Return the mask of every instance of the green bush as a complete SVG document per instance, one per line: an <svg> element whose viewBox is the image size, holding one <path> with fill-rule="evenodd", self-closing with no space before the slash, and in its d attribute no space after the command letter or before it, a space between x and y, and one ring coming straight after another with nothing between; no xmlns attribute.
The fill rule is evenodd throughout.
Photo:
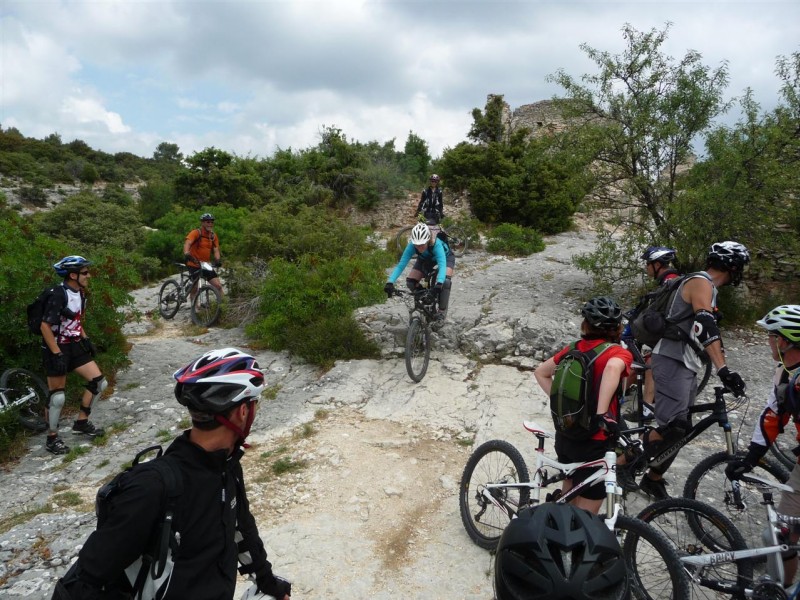
<svg viewBox="0 0 800 600"><path fill-rule="evenodd" d="M489 252L513 256L526 256L545 250L545 244L541 236L537 231L514 224L505 223L495 227L489 234L486 248Z"/></svg>

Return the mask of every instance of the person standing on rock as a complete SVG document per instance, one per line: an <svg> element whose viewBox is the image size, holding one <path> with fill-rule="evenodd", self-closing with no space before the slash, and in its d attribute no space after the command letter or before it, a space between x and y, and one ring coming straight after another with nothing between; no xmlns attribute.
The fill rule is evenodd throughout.
<svg viewBox="0 0 800 600"><path fill-rule="evenodd" d="M429 181L429 186L422 191L420 200L414 215L418 217L423 216L429 225L436 225L440 223L444 217L443 210L443 191L439 188L440 178L438 174L431 174Z"/></svg>
<svg viewBox="0 0 800 600"><path fill-rule="evenodd" d="M703 347L715 367L722 383L738 397L744 394L746 385L740 375L727 367L715 311L718 287L729 285L740 285L744 269L751 259L745 246L732 240L711 244L706 263L706 270L689 275L681 284L667 315L669 321L682 331L681 339L662 338L653 349L651 361L655 390L655 413L657 428L649 431L644 440L644 449L648 457L653 457L683 438L689 428L689 407L693 405L697 394L697 374L705 367L692 346L696 343ZM669 498L663 475L677 456L677 452L659 463L650 462L648 471L639 482L640 489L655 499Z"/></svg>
<svg viewBox="0 0 800 600"><path fill-rule="evenodd" d="M235 594L237 571L254 577L259 591L281 600L290 600L291 583L274 575L247 499L240 461L244 444L255 418L259 397L265 388L264 376L254 358L234 348L224 348L205 353L174 374L176 400L188 409L193 427L174 440L162 457L153 460L171 462L171 470L180 473L181 493L175 502L172 528L179 542L172 556L171 572L160 581L157 597L163 600L231 600ZM123 474L113 495L108 496L107 516L103 524L89 536L79 553L77 562L57 584L52 600L80 600L102 598L129 598L136 577L126 575L126 568L132 565L151 547L150 542L164 518L167 488L163 475L146 463Z"/></svg>
<svg viewBox="0 0 800 600"><path fill-rule="evenodd" d="M445 318L449 304L449 300L455 263L455 256L446 243L438 237L433 236L430 228L425 223L419 223L413 227L409 241L397 265L390 275L384 289L390 298L394 292L394 283L400 276L410 261L412 257L416 255L416 260L406 279L407 287L413 292L418 288L419 282L433 270L434 266L438 266L437 280L434 288L434 292L438 299L438 312L435 319L440 321Z"/></svg>
<svg viewBox="0 0 800 600"><path fill-rule="evenodd" d="M773 385L764 408L756 424L746 456L741 460L731 461L724 472L730 480L739 479L743 474L751 471L767 453L769 448L776 440L784 428L792 419L800 440L800 391L797 387L800 382L800 305L781 305L772 310L756 323L768 332L768 345L776 365L773 376ZM800 464L796 463L786 484L796 491L789 493L782 493L777 510L780 514L800 516ZM797 570L798 556L795 550L784 557L785 576L784 585L790 586ZM789 540L783 542L795 545L800 537L800 531L794 526Z"/></svg>
<svg viewBox="0 0 800 600"><path fill-rule="evenodd" d="M56 455L69 453L69 448L58 435L58 427L61 413L66 401L65 389L67 374L74 371L86 380L86 389L82 395L78 417L72 427L73 434L95 437L103 435L105 430L96 427L89 419L95 401L107 387L107 382L94 359L97 353L96 347L86 335L83 324L85 316L85 291L89 283L91 262L81 256L73 255L63 258L52 266L62 280L63 293L57 289L49 294L43 309L40 329L42 336L42 356L49 392L48 405L45 411L49 429L44 449Z"/></svg>
<svg viewBox="0 0 800 600"><path fill-rule="evenodd" d="M195 279L195 283L190 293L190 305L197 292L201 270L200 262L211 262L216 269L222 266L219 239L213 230L215 222L214 216L210 213L205 213L200 217L201 227L190 231L186 236L183 249L184 259L190 273ZM221 283L218 274L212 270L207 276L208 282L224 295Z"/></svg>
<svg viewBox="0 0 800 600"><path fill-rule="evenodd" d="M633 360L632 353L619 344L622 328L622 312L617 303L609 297L597 297L588 301L582 308L581 339L574 344L575 348L583 354L609 342L613 343L597 355L592 365L592 379L595 383L593 392L596 396L595 411L591 423L591 437L587 440L575 440L556 430L555 449L558 461L566 463L580 463L603 458L607 448L609 435L618 431L619 410L622 383L629 374ZM546 394L550 395L558 364L571 348L571 344L540 364L533 373L539 385ZM582 491L572 504L597 514L606 496L603 480ZM595 468L579 469L571 478L563 480L562 493L568 491L595 473Z"/></svg>

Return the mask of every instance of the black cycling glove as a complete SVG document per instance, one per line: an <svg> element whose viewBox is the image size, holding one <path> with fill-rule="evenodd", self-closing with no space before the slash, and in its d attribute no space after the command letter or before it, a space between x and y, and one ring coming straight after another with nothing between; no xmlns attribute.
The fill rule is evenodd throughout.
<svg viewBox="0 0 800 600"><path fill-rule="evenodd" d="M67 357L61 352L52 355L51 360L51 365L54 375L58 376L67 374Z"/></svg>
<svg viewBox="0 0 800 600"><path fill-rule="evenodd" d="M387 295L390 299L394 293L395 287L393 283L389 282L387 282L384 287L384 291Z"/></svg>
<svg viewBox="0 0 800 600"><path fill-rule="evenodd" d="M728 367L724 366L718 370L717 374L725 387L731 390L736 397L742 396L745 392L746 384L738 373L734 371L730 371Z"/></svg>
<svg viewBox="0 0 800 600"><path fill-rule="evenodd" d="M194 260L190 253L189 255L188 253L186 254L184 254L184 262L186 263L190 262L194 262Z"/></svg>
<svg viewBox="0 0 800 600"><path fill-rule="evenodd" d="M213 265L216 268L220 268L222 267L222 263L221 259L216 261L215 261Z"/></svg>
<svg viewBox="0 0 800 600"><path fill-rule="evenodd" d="M593 428L602 429L608 433L611 437L616 437L620 434L619 424L610 416L606 414L595 414L592 422Z"/></svg>
<svg viewBox="0 0 800 600"><path fill-rule="evenodd" d="M275 576L270 572L262 575L256 578L256 584L260 592L272 596L278 600L282 600L286 595L291 596L291 583L285 579Z"/></svg>
<svg viewBox="0 0 800 600"><path fill-rule="evenodd" d="M434 287L433 290L434 296L438 299L440 295L443 288L443 284L439 282L437 282Z"/></svg>
<svg viewBox="0 0 800 600"><path fill-rule="evenodd" d="M93 358L97 356L98 351L95 345L88 337L84 337L81 342L84 350L90 354Z"/></svg>

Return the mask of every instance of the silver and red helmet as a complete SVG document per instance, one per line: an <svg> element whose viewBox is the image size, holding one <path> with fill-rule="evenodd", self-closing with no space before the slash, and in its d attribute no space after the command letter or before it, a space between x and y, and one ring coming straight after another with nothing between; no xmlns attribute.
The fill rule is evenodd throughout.
<svg viewBox="0 0 800 600"><path fill-rule="evenodd" d="M224 348L207 352L184 367L175 372L173 376L177 382L174 391L178 402L193 411L213 415L225 413L238 404L258 398L265 388L264 376L255 358L235 348Z"/></svg>

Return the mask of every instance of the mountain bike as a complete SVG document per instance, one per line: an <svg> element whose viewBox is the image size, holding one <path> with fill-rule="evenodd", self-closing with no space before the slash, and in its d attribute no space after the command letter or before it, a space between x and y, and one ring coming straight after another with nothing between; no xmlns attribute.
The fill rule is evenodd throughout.
<svg viewBox="0 0 800 600"><path fill-rule="evenodd" d="M191 306L191 320L198 326L209 327L216 323L221 311L222 298L220 292L213 286L208 283L208 278L213 269L209 262L200 262L201 268L195 274L191 274L188 267L183 263L174 263L179 269L180 280L172 278L167 280L162 286L159 293L159 312L164 319L172 319L177 313L181 306L189 300L191 291L194 285L198 282L199 288ZM203 282L199 283L201 277Z"/></svg>
<svg viewBox="0 0 800 600"><path fill-rule="evenodd" d="M37 432L41 432L47 429L47 425L40 413L47 404L49 392L47 387L40 377L30 371L20 368L12 368L4 371L0 377L0 414L9 411L17 411L19 423L27 429Z"/></svg>
<svg viewBox="0 0 800 600"><path fill-rule="evenodd" d="M433 235L436 236L440 230L446 237L446 242L455 256L460 257L464 255L467 249L469 241L469 237L464 229L457 225L449 226L446 230L443 225L438 224L430 226ZM406 248L409 241L410 233L415 225L410 225L401 229L395 236L393 242L393 248L397 253L401 253ZM421 222L425 222L424 217Z"/></svg>
<svg viewBox="0 0 800 600"><path fill-rule="evenodd" d="M595 469L589 477L563 494L558 490L546 496L545 501L568 502L588 486L603 480L606 491L604 522L616 535L623 550L631 583L631 598L654 598L689 599L689 585L685 572L680 566L677 553L668 540L651 526L638 519L623 515L621 502L622 490L616 483L616 444L610 444L603 458L583 463L561 463L544 455L545 439L554 437L534 423L526 421L522 425L538 439L532 478L520 451L504 440L491 440L478 447L468 460L460 481L459 505L462 522L468 535L476 545L488 550L495 548L506 525L518 515L520 509L541 504L541 489L569 478L579 469ZM638 448L641 452L641 442L627 437L623 431L617 443L629 451Z"/></svg>
<svg viewBox="0 0 800 600"><path fill-rule="evenodd" d="M431 271L422 280L419 287L414 291L395 290L394 295L411 300L407 304L409 312L409 322L406 336L405 353L405 363L409 377L415 382L419 382L424 378L429 364L431 344L431 329L434 324L440 324L443 319L437 320L438 312L438 298L433 289L437 278L438 270L438 265L434 265ZM446 318L446 313L440 316Z"/></svg>
<svg viewBox="0 0 800 600"><path fill-rule="evenodd" d="M792 492L791 487L750 474L743 474L741 482L758 487L765 515L763 520L766 525L759 540L749 547L735 525L719 511L705 503L683 498L675 498L654 503L637 516L659 530L673 543L690 580L693 598L704 599L731 598L735 599L752 598L771 600L794 598L800 594L800 582L784 590L784 567L781 553L799 550L800 546L787 544L789 526L800 524L800 517L776 513L773 498L773 490ZM754 566L760 567L754 576Z"/></svg>

